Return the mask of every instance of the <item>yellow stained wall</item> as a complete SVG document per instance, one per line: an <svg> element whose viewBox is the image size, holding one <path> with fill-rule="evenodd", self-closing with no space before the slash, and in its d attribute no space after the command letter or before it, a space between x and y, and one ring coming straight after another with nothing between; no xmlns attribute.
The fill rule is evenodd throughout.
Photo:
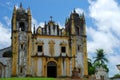
<svg viewBox="0 0 120 80"><path fill-rule="evenodd" d="M70 62L68 57L66 60L66 75L69 76L70 76Z"/></svg>
<svg viewBox="0 0 120 80"><path fill-rule="evenodd" d="M35 74L35 76L37 76L38 70L38 58L36 56L34 60L35 62L34 68Z"/></svg>
<svg viewBox="0 0 120 80"><path fill-rule="evenodd" d="M87 41L85 36L83 39L84 45L84 50L83 48L84 52L84 76L86 76L87 78L88 74L88 68L87 55ZM84 23L84 35L86 36L86 25Z"/></svg>
<svg viewBox="0 0 120 80"><path fill-rule="evenodd" d="M67 58L66 63L67 67L66 68L67 72L67 76L70 76L70 60L71 59ZM70 54L69 43L67 46L67 51L68 51L67 55L70 56Z"/></svg>
<svg viewBox="0 0 120 80"><path fill-rule="evenodd" d="M72 68L73 70L76 64L75 60L76 54L76 37L74 35L72 42Z"/></svg>
<svg viewBox="0 0 120 80"><path fill-rule="evenodd" d="M32 38L31 33L32 35L31 31L29 34L28 32L28 43L27 56L27 75L30 76L31 74L31 60L32 48L32 41L31 36Z"/></svg>
<svg viewBox="0 0 120 80"><path fill-rule="evenodd" d="M42 76L45 77L46 76L45 73L45 67L44 67L46 63L44 56L43 58L42 56Z"/></svg>
<svg viewBox="0 0 120 80"><path fill-rule="evenodd" d="M17 76L17 61L18 55L17 57L18 53L18 47L15 46L18 46L18 35L16 31L16 7L14 7L14 12L13 10L14 14L13 12L12 25L12 43L11 41L12 45L12 57L13 55L12 60L12 76Z"/></svg>
<svg viewBox="0 0 120 80"><path fill-rule="evenodd" d="M17 38L18 34L19 33L13 32L15 33L11 33L13 34L12 39L12 56L13 54L12 63L12 76L17 76L17 63L18 59L17 61L18 57L18 47L15 46L18 46L18 36Z"/></svg>
<svg viewBox="0 0 120 80"><path fill-rule="evenodd" d="M88 76L88 69L87 56L87 47L86 44L87 46L86 42L86 38L84 38L84 76Z"/></svg>

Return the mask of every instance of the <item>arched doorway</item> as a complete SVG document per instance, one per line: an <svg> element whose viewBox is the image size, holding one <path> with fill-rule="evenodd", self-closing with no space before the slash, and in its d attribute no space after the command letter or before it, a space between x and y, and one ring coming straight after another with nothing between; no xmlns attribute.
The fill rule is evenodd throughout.
<svg viewBox="0 0 120 80"><path fill-rule="evenodd" d="M57 64L55 62L51 61L47 63L47 77L55 77L53 78L57 77Z"/></svg>

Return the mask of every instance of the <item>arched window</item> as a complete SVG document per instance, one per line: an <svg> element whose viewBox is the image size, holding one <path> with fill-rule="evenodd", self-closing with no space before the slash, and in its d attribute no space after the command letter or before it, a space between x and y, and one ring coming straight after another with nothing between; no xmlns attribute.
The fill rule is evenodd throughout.
<svg viewBox="0 0 120 80"><path fill-rule="evenodd" d="M25 23L24 22L20 22L19 25L20 32L21 31L25 31Z"/></svg>

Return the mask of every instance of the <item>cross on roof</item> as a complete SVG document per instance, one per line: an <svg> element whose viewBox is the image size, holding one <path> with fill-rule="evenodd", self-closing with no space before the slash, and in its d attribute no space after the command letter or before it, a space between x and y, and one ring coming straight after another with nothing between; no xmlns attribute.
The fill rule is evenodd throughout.
<svg viewBox="0 0 120 80"><path fill-rule="evenodd" d="M50 16L51 22L52 20L52 18L54 17Z"/></svg>

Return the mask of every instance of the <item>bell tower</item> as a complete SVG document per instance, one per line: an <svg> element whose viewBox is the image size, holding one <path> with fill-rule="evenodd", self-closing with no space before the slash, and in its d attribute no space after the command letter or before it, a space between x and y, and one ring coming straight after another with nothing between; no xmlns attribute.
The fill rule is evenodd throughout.
<svg viewBox="0 0 120 80"><path fill-rule="evenodd" d="M80 15L74 10L71 14L69 18L67 19L66 20L65 27L68 37L69 35L69 40L70 52L72 53L70 53L73 58L72 59L72 68L76 67L81 68L81 71L83 76L87 76L88 75L88 71L87 58L87 47L86 36L87 38L86 33L86 25L85 20L84 13L80 14Z"/></svg>
<svg viewBox="0 0 120 80"><path fill-rule="evenodd" d="M21 3L19 8L17 10L15 6L14 7L12 18L12 35L11 40L12 38L11 42L12 40L11 44L12 42L12 57L13 55L12 60L12 76L26 76L31 75L30 67L31 65L31 61L30 61L32 49L31 50L32 46L32 41L31 37L32 39L31 24L31 15L30 8L28 8L27 12L24 8L23 10L22 4L23 3Z"/></svg>

